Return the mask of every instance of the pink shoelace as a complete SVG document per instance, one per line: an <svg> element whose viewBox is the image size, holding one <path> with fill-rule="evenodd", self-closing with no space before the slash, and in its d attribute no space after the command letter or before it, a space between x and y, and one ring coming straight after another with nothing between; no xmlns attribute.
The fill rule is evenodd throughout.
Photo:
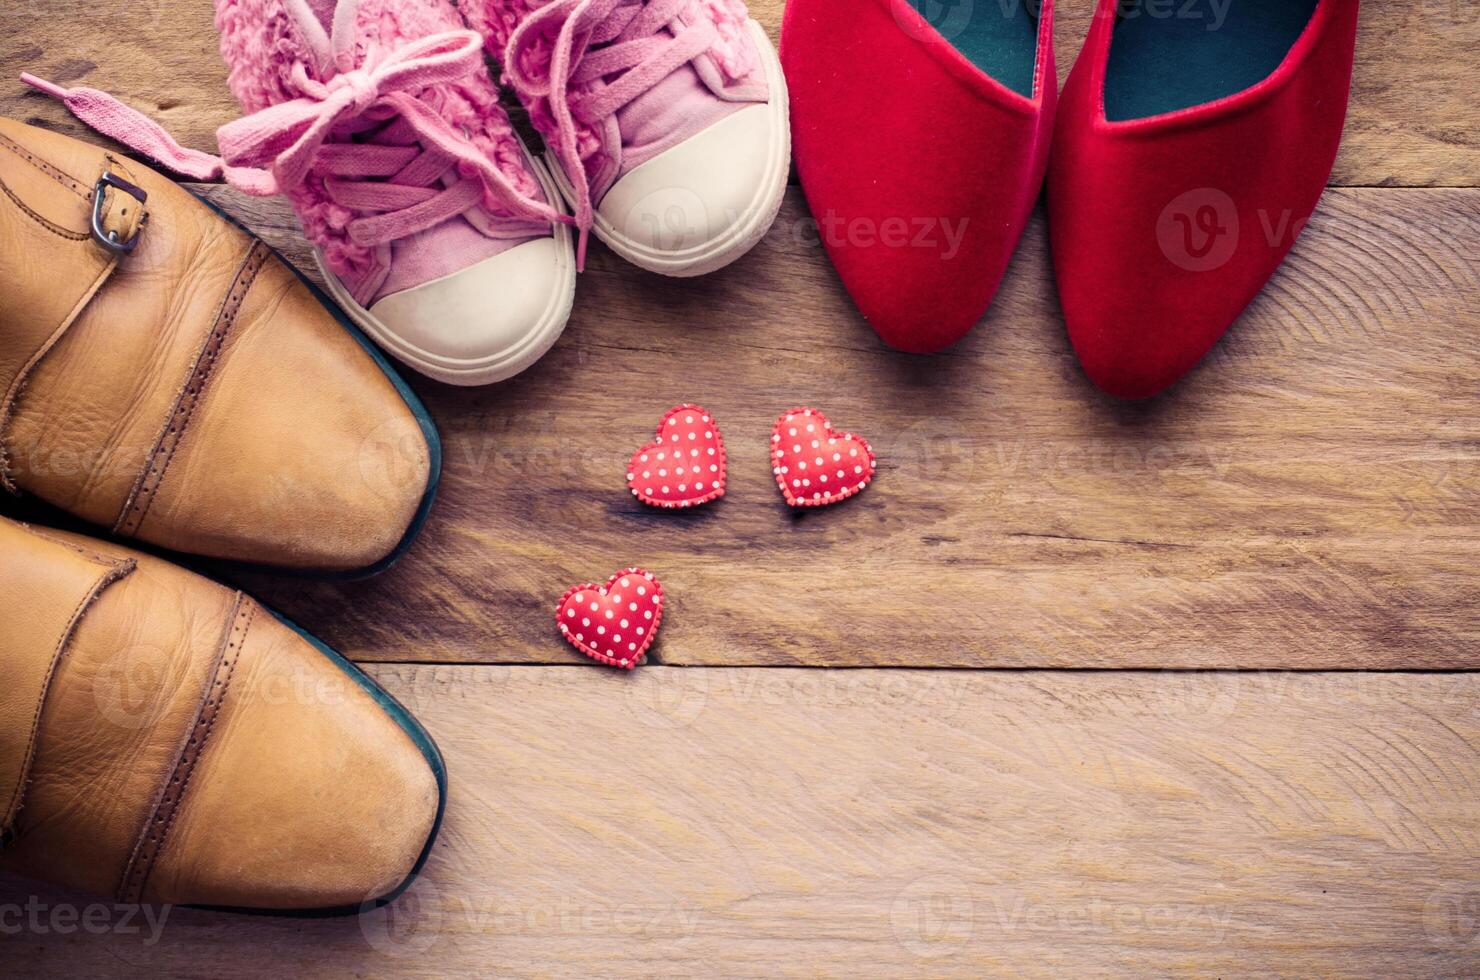
<svg viewBox="0 0 1480 980"><path fill-rule="evenodd" d="M707 21L678 30L675 20L690 0L555 0L529 14L510 36L504 62L506 78L523 100L547 99L555 126L552 141L575 192L575 223L580 232L577 267L583 267L587 241L594 218L591 185L577 145L577 121L587 126L606 118L643 94L679 67L707 51L719 35L714 25ZM552 46L546 75L536 74L543 59L534 56L545 42ZM609 79L609 84L572 95L570 88ZM673 37L663 33L668 26L676 27Z"/></svg>
<svg viewBox="0 0 1480 980"><path fill-rule="evenodd" d="M182 175L202 181L222 180L252 196L273 196L302 188L313 173L323 177L331 200L358 215L345 226L352 243L371 248L397 241L482 207L485 183L513 216L542 224L572 222L547 203L522 195L493 163L417 95L429 86L452 82L484 68L481 40L473 31L453 31L416 40L389 52L371 51L360 68L351 68L353 54L337 32L333 52L326 37L321 39L320 60L340 69L326 83L314 79L300 60L291 67L291 80L302 96L264 109L223 126L217 134L221 156L181 147L159 124L102 91L83 87L67 89L23 73L21 81L60 100L83 122ZM356 136L374 131L376 142L355 142Z"/></svg>

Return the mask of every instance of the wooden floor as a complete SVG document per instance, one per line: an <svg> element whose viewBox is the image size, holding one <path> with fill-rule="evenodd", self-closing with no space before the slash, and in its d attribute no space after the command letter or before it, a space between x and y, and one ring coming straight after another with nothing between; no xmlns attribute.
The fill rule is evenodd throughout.
<svg viewBox="0 0 1480 980"><path fill-rule="evenodd" d="M550 356L514 382L473 392L415 380L445 435L445 489L427 531L402 564L373 582L324 585L253 577L241 583L370 668L441 741L454 780L448 824L422 883L393 909L350 921L244 919L175 909L157 932L110 909L107 930L7 929L7 906L81 907L91 900L0 877L0 972L22 975L916 975L1006 973L1457 975L1480 973L1480 672L1480 519L1480 88L1474 79L1480 5L1450 0L1372 0L1363 8L1351 113L1329 193L1289 260L1206 362L1164 397L1131 406L1097 394L1076 367L1060 321L1041 217L1036 218L984 323L950 353L920 358L887 351L849 305L793 187L774 230L750 257L701 281L663 281L594 248L569 328ZM78 0L8 0L0 9L0 79L22 71L112 90L200 147L234 114L204 0L145 0L99 10ZM670 604L651 664L629 677L588 665L552 632L549 612L565 587L637 562L662 576ZM845 505L795 516L779 500L765 459L770 424L782 409L806 402L870 439L881 458L875 485ZM624 462L669 405L699 400L719 417L730 452L730 494L698 513L654 513L625 494ZM307 255L288 210L217 188L196 188L301 263ZM58 106L2 83L0 112L81 136ZM1058 57L1067 71L1089 22L1090 0L1059 4ZM753 12L776 36L781 0L756 0Z"/></svg>

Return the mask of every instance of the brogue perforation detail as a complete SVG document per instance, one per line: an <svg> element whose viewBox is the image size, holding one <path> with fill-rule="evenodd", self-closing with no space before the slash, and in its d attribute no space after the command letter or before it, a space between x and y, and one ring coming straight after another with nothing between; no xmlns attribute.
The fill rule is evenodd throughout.
<svg viewBox="0 0 1480 980"><path fill-rule="evenodd" d="M116 534L130 536L137 534L146 517L198 407L204 399L226 341L232 330L245 299L271 252L262 242L255 241L247 252L217 314L212 328L196 357L194 368L177 398L172 412L147 460L146 464L113 529Z"/></svg>
<svg viewBox="0 0 1480 980"><path fill-rule="evenodd" d="M231 681L256 612L257 604L239 592L229 628L218 656L214 673L188 738L182 748L172 774L159 793L152 812L145 824L118 893L119 902L134 904L141 901L150 876L164 848L194 773L212 734L230 688Z"/></svg>

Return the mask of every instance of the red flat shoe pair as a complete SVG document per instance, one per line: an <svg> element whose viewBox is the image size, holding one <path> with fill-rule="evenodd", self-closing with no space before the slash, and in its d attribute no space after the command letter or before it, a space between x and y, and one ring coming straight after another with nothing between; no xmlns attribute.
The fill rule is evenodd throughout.
<svg viewBox="0 0 1480 980"><path fill-rule="evenodd" d="M959 340L984 313L1020 236L1047 169L1049 222L1057 279L1070 338L1090 380L1118 397L1145 397L1161 391L1194 366L1263 286L1304 227L1328 178L1343 128L1359 0L1194 0L1178 4L1100 0L1088 39L1060 98L1056 99L1050 0L1035 14L1027 0L944 6L938 23L927 22L907 0L790 0L783 28L781 57L790 83L796 164L824 244L859 309L888 344L912 352L933 352Z"/></svg>

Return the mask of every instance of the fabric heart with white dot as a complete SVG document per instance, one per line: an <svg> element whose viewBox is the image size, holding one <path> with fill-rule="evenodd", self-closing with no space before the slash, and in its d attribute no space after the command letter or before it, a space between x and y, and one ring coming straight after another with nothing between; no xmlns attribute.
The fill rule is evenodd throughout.
<svg viewBox="0 0 1480 980"><path fill-rule="evenodd" d="M774 427L771 442L773 475L788 504L795 507L816 507L836 503L862 491L873 478L877 462L872 449L862 437L846 432L836 432L825 415L812 408L798 407L781 414Z"/></svg>
<svg viewBox="0 0 1480 980"><path fill-rule="evenodd" d="M585 655L604 664L630 670L642 663L660 625L663 611L663 588L653 574L637 567L630 567L613 575L605 585L587 584L574 586L566 592L557 608L556 621L561 635Z"/></svg>
<svg viewBox="0 0 1480 980"><path fill-rule="evenodd" d="M666 413L658 425L655 441L643 446L634 453L628 466L627 483L633 495L646 504L664 508L684 508L701 505L725 495L726 457L723 439L714 418L702 407L691 404L680 404Z"/></svg>

